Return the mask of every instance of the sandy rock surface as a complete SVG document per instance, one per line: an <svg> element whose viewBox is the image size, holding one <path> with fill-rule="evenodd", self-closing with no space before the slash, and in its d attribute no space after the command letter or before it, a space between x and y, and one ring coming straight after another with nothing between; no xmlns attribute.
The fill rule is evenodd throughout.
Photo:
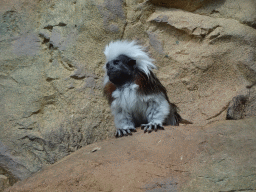
<svg viewBox="0 0 256 192"><path fill-rule="evenodd" d="M195 191L252 191L256 190L256 171L255 167L256 159L256 118L251 118L246 120L230 121L222 121L210 124L204 127L192 126L166 127L165 130L145 134L140 130L131 136L99 142L84 147L59 161L53 165L47 167L23 181L6 190L11 192L20 191L111 191L115 192L126 191L146 191L150 192L163 191L186 191L190 192Z"/></svg>

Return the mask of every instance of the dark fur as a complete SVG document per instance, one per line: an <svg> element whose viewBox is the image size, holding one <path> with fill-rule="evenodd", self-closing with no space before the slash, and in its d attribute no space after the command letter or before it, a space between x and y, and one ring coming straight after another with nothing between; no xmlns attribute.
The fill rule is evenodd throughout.
<svg viewBox="0 0 256 192"><path fill-rule="evenodd" d="M151 132L152 130L163 129L163 125L179 125L179 123L184 123L188 124L189 122L181 118L177 111L176 105L171 103L168 98L166 89L152 71L152 70L157 68L153 63L153 61L144 50L142 46L138 45L135 41L116 41L107 45L104 52L107 62L104 67L105 71L104 86L104 93L111 107L111 111L115 118L116 136L121 136L129 134L135 130L136 126L140 126L146 132Z"/></svg>
<svg viewBox="0 0 256 192"><path fill-rule="evenodd" d="M169 101L169 98L168 98L166 89L159 80L154 74L155 73L151 72L150 73L149 77L143 72L138 69L139 68L134 68L133 71L133 76L132 81L139 86L139 90L138 91L140 95L147 95L163 93L166 99L173 110L174 116L175 114L176 124L174 125L178 126L182 119L180 115L178 114L177 110L177 106ZM111 82L109 82L105 85L104 90L104 95L107 99L110 106L113 100L112 94L116 89L117 85ZM123 63L129 63L129 59L126 55L122 55L117 58L123 60ZM167 118L165 124L169 124Z"/></svg>

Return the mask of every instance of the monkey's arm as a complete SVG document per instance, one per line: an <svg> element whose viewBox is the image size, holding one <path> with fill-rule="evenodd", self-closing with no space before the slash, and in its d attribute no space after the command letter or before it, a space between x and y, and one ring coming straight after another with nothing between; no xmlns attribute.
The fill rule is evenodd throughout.
<svg viewBox="0 0 256 192"><path fill-rule="evenodd" d="M115 135L116 137L120 137L124 135L127 136L129 133L129 135L133 134L130 132L135 132L136 130L134 123L133 123L131 115L120 108L119 109L115 109L113 112L114 114L114 118L116 130L116 134Z"/></svg>
<svg viewBox="0 0 256 192"><path fill-rule="evenodd" d="M163 129L163 124L166 118L170 113L170 106L168 102L164 97L160 95L156 95L154 99L149 101L148 102L148 107L146 113L146 117L148 121L148 124L143 124L142 123L141 128L144 129L144 132L151 132L152 130Z"/></svg>

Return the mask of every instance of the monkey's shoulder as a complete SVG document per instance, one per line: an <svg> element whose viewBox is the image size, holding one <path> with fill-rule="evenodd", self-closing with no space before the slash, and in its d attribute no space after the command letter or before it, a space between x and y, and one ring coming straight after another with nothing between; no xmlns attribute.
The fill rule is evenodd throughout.
<svg viewBox="0 0 256 192"><path fill-rule="evenodd" d="M109 81L105 84L103 91L104 96L106 97L109 103L110 104L111 104L114 98L112 97L112 93L116 90L116 86L114 84Z"/></svg>
<svg viewBox="0 0 256 192"><path fill-rule="evenodd" d="M139 86L138 90L139 94L143 95L160 94L164 94L167 100L167 93L166 89L162 84L160 81L152 71L150 71L150 75L149 76L142 72L137 73L135 83Z"/></svg>

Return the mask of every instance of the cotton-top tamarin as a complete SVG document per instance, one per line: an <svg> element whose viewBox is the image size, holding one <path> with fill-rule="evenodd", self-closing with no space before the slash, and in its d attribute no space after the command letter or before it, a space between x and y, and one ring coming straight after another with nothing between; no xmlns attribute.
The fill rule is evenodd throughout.
<svg viewBox="0 0 256 192"><path fill-rule="evenodd" d="M151 132L152 130L163 129L163 125L178 125L182 118L177 112L177 107L169 101L166 90L159 80L151 70L157 68L153 63L153 61L143 49L143 47L139 45L134 41L115 41L106 46L104 53L106 57L106 63L104 66L105 71L104 86L104 94L107 98L111 107L112 113L113 114L116 128L116 136L119 137L125 135L131 134L131 132L136 131L136 127L140 126L146 132Z"/></svg>

